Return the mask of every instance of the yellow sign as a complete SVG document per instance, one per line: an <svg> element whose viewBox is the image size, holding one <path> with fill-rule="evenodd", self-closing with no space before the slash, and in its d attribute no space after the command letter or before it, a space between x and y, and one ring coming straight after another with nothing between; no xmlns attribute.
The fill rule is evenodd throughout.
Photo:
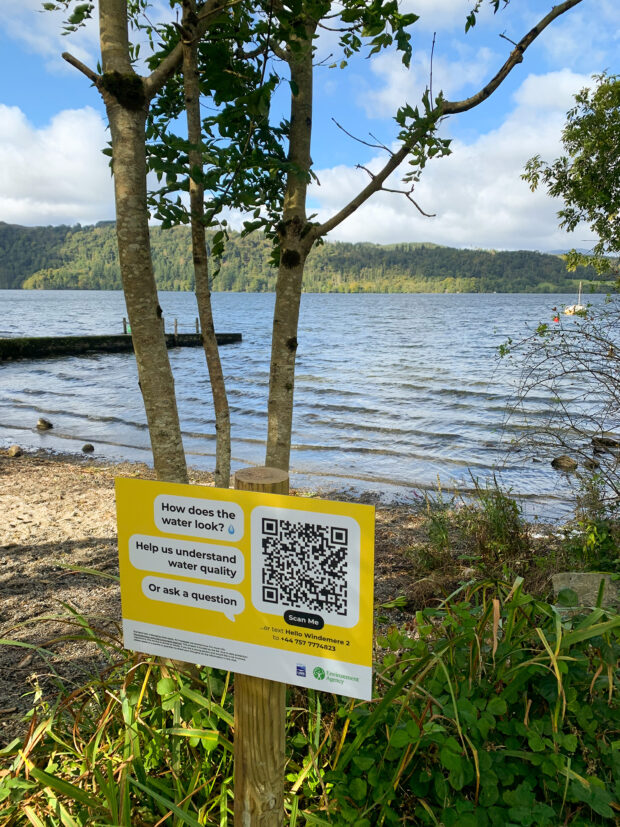
<svg viewBox="0 0 620 827"><path fill-rule="evenodd" d="M363 699L371 699L374 549L374 508L370 506L270 494L120 478L116 482L122 612L126 648Z"/></svg>

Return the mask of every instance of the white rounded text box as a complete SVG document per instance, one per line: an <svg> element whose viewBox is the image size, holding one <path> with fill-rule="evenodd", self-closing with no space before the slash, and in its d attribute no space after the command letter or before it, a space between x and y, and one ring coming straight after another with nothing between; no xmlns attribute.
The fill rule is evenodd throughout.
<svg viewBox="0 0 620 827"><path fill-rule="evenodd" d="M233 547L220 546L138 534L133 534L129 542L129 557L133 566L141 570L166 574L176 574L230 584L239 584L244 579L244 558L241 552Z"/></svg>
<svg viewBox="0 0 620 827"><path fill-rule="evenodd" d="M156 497L154 503L154 517L157 528L163 532L220 540L227 542L238 542L244 536L244 518L242 509L237 503L163 494Z"/></svg>
<svg viewBox="0 0 620 827"><path fill-rule="evenodd" d="M205 585L149 576L142 579L142 592L148 599L222 613L231 621L235 622L235 615L241 613L245 608L245 601L243 596L239 591L218 588Z"/></svg>

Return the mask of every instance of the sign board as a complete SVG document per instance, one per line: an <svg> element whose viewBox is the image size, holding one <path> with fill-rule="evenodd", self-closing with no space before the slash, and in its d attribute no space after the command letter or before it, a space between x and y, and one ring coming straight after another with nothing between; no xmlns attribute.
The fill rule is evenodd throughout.
<svg viewBox="0 0 620 827"><path fill-rule="evenodd" d="M374 507L370 506L288 496L123 478L117 478L116 487L124 645L129 649L362 699L371 699L373 608Z"/></svg>

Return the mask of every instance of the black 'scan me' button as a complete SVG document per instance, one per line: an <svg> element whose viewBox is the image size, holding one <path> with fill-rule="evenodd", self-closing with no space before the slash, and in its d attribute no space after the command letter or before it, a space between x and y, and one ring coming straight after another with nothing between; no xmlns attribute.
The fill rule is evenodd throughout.
<svg viewBox="0 0 620 827"><path fill-rule="evenodd" d="M284 619L287 624L306 628L317 629L322 629L324 626L324 620L320 615L294 610L288 610L284 612Z"/></svg>

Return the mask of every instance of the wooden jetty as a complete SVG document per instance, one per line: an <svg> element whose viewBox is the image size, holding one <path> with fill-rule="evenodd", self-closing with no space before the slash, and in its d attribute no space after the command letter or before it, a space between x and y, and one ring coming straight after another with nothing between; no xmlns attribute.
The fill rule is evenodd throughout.
<svg viewBox="0 0 620 827"><path fill-rule="evenodd" d="M69 356L93 353L112 353L133 351L132 337L130 333L115 335L44 337L0 338L0 362L21 359L33 359L58 356ZM167 347L201 347L203 343L201 333L165 333ZM243 336L239 333L216 333L218 345L223 345L241 342Z"/></svg>

